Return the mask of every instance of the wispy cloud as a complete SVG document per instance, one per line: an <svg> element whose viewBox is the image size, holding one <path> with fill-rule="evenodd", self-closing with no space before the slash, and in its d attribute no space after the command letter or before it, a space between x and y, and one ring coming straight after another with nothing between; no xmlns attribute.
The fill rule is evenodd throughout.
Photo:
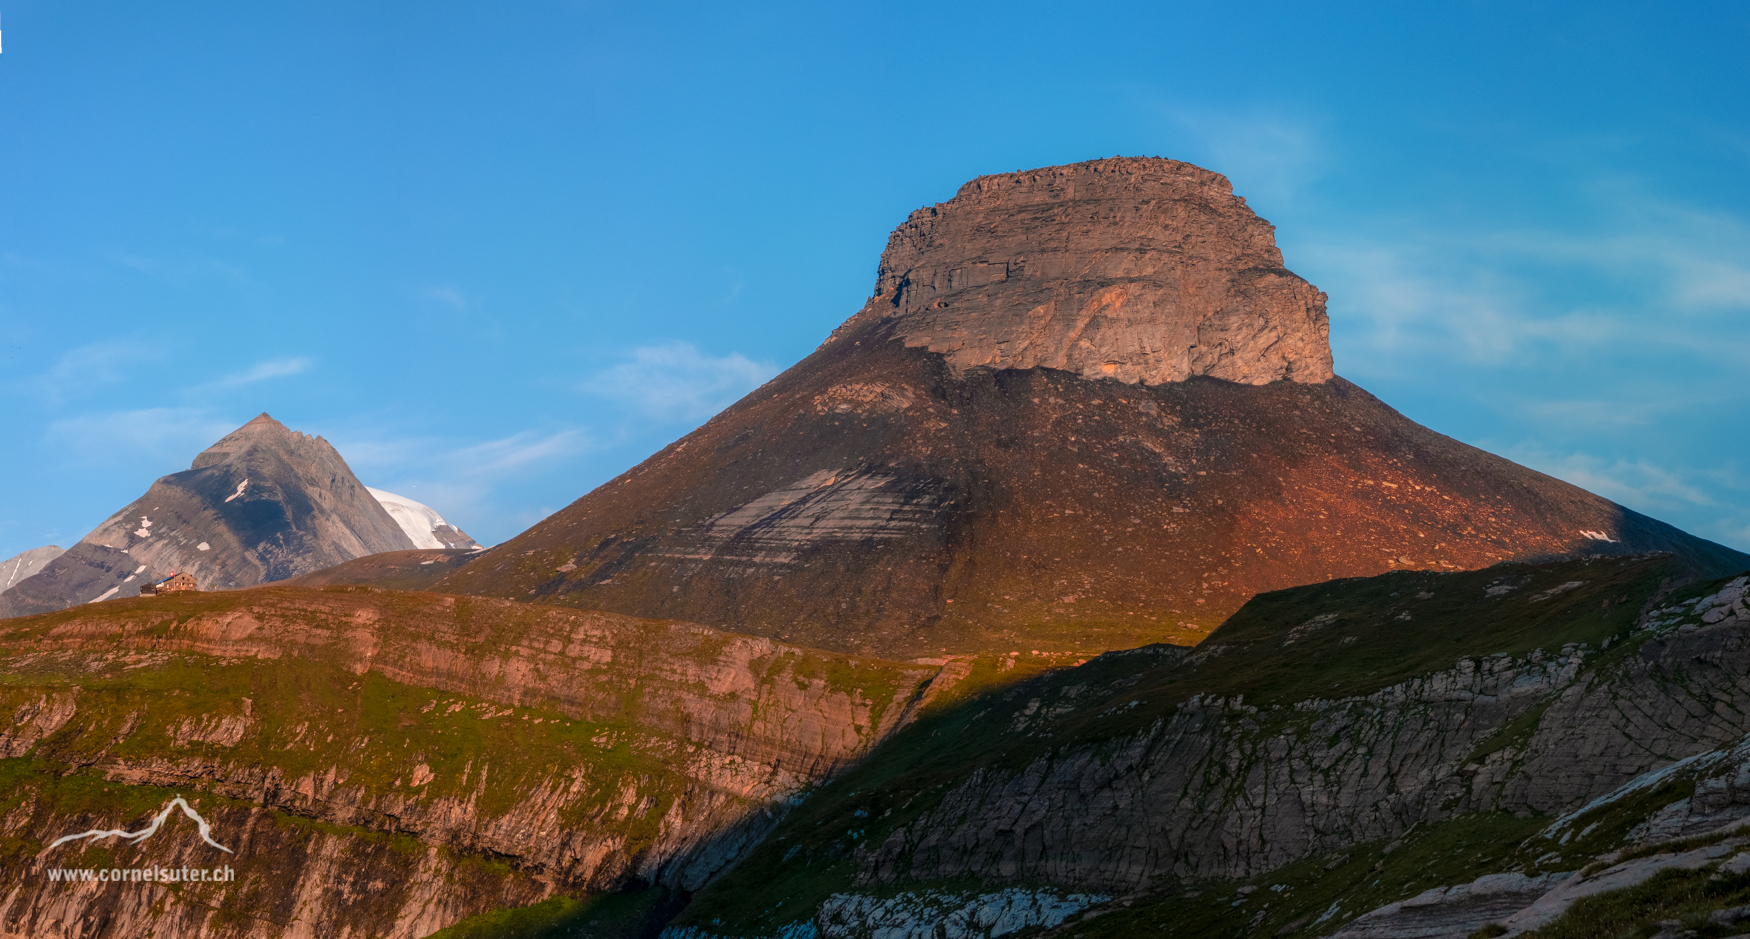
<svg viewBox="0 0 1750 939"><path fill-rule="evenodd" d="M1678 473L1643 460L1606 460L1583 454L1569 454L1538 468L1636 510L1654 512L1673 503L1684 503L1694 506L1714 506L1716 501L1700 488L1688 482Z"/></svg>
<svg viewBox="0 0 1750 939"><path fill-rule="evenodd" d="M309 357L296 357L261 361L245 371L225 376L213 382L198 386L194 390L220 391L233 389L275 378L299 375L306 371L314 364L315 360Z"/></svg>
<svg viewBox="0 0 1750 939"><path fill-rule="evenodd" d="M479 477L494 477L523 469L532 464L574 454L587 445L589 439L582 430L568 429L544 434L534 431L526 431L504 438L466 446L448 452L444 457L464 475Z"/></svg>
<svg viewBox="0 0 1750 939"><path fill-rule="evenodd" d="M173 288L186 289L208 282L217 281L236 287L256 289L261 286L244 268L228 260L210 255L190 254L179 257L158 257L119 252L108 259L115 264Z"/></svg>
<svg viewBox="0 0 1750 939"><path fill-rule="evenodd" d="M443 437L411 437L355 431L334 435L333 442L355 472L369 485L397 493L430 505L454 524L467 528L467 523L498 514L486 508L496 487L505 481L545 470L598 445L582 428L541 431L530 430L495 439L472 442Z"/></svg>
<svg viewBox="0 0 1750 939"><path fill-rule="evenodd" d="M469 301L459 289L452 285L430 285L418 291L421 298L441 304L465 313L470 307Z"/></svg>
<svg viewBox="0 0 1750 939"><path fill-rule="evenodd" d="M1325 161L1325 149L1318 128L1305 118L1267 110L1235 111L1162 106L1162 110L1178 132L1188 137L1193 150L1201 151L1183 156L1229 177L1238 194L1267 203L1284 204L1320 175Z"/></svg>
<svg viewBox="0 0 1750 939"><path fill-rule="evenodd" d="M1592 355L1690 354L1721 366L1750 354L1750 226L1733 217L1612 190L1594 197L1610 200L1597 211L1602 220L1585 230L1462 230L1432 223L1396 223L1373 237L1329 237L1298 250L1297 263L1333 295L1333 340L1354 354L1342 367L1369 369L1423 356L1487 367L1523 367L1558 361L1575 362Z"/></svg>
<svg viewBox="0 0 1750 939"><path fill-rule="evenodd" d="M137 371L165 357L162 347L125 340L109 340L77 347L60 355L50 367L28 381L35 391L55 403L102 386L125 382Z"/></svg>
<svg viewBox="0 0 1750 939"><path fill-rule="evenodd" d="M1750 508L1745 501L1750 485L1731 465L1732 454L1719 453L1714 456L1727 461L1708 468L1662 465L1646 459L1606 458L1580 452L1551 452L1535 445L1524 445L1508 452L1513 459L1610 499L1622 505L1741 550L1750 550Z"/></svg>
<svg viewBox="0 0 1750 939"><path fill-rule="evenodd" d="M626 403L649 418L696 421L709 417L777 374L777 367L769 363L751 361L739 353L718 357L708 356L686 342L674 342L634 349L629 360L609 368L584 382L580 388L591 394Z"/></svg>
<svg viewBox="0 0 1750 939"><path fill-rule="evenodd" d="M223 418L206 409L160 407L88 414L55 421L48 425L44 436L50 447L80 464L161 465L183 463L242 424L242 420Z"/></svg>

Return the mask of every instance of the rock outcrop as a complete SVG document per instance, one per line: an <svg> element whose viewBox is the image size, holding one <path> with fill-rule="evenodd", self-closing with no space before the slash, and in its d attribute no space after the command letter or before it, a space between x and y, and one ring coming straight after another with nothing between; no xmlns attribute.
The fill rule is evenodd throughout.
<svg viewBox="0 0 1750 939"><path fill-rule="evenodd" d="M1162 641L1195 643L1257 592L1399 569L1467 570L1509 560L1666 550L1709 576L1750 567L1750 558L1419 426L1331 371L1320 294L1284 269L1269 229L1214 174L1168 160L1111 160L973 181L955 199L916 214L893 234L871 301L820 349L683 439L436 583L436 589L686 619L822 647L906 657L1015 648L1100 651Z"/></svg>
<svg viewBox="0 0 1750 939"><path fill-rule="evenodd" d="M758 840L799 795L913 718L920 704L954 681L953 669L833 655L690 625L489 600L356 588L273 587L112 603L9 621L0 632L0 769L10 800L0 827L0 934L45 937L418 937L483 910L642 884L696 890ZM48 869L222 865L237 872L234 883L184 885L125 883L61 889L46 883ZM211 825L216 850L180 821L134 845L111 837L54 847L62 835L96 829L138 831L175 795L184 795Z"/></svg>
<svg viewBox="0 0 1750 939"><path fill-rule="evenodd" d="M203 589L230 589L286 579L365 555L415 547L403 530L354 475L338 452L326 440L291 431L264 413L197 455L190 469L161 478L139 497L37 573L0 594L0 617L26 615L114 597L137 594L138 587L182 570L193 574Z"/></svg>
<svg viewBox="0 0 1750 939"><path fill-rule="evenodd" d="M1165 159L1113 159L977 178L947 202L918 210L892 234L881 259L875 294L842 335L870 320L894 319L893 333L907 344L943 354L955 370L1047 367L1087 378L1154 384L1204 376L1253 385L1275 381L1324 382L1333 376L1324 294L1284 267L1272 226L1252 212L1225 177L1189 164Z"/></svg>

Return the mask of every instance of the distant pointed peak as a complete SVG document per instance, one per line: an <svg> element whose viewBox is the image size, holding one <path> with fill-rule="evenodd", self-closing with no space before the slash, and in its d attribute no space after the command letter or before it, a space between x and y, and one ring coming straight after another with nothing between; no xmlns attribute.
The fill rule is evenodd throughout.
<svg viewBox="0 0 1750 939"><path fill-rule="evenodd" d="M234 453L241 452L259 443L303 436L291 431L265 411L217 441L197 456L190 467L196 468L224 461Z"/></svg>

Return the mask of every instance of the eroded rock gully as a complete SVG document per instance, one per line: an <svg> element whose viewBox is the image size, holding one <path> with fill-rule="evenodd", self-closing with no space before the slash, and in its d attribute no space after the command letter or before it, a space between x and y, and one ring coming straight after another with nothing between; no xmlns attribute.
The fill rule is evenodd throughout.
<svg viewBox="0 0 1750 939"><path fill-rule="evenodd" d="M365 588L261 588L222 595L173 596L7 621L0 643L9 682L0 700L0 768L9 783L0 814L0 931L29 936L421 936L473 912L533 902L556 891L604 890L644 881L691 890L738 857L782 815L788 800L892 732L938 684L939 668L819 653L687 624ZM93 828L134 830L177 793L189 797L233 855L205 846L185 820L134 846L110 839L43 850L56 837ZM231 866L234 884L45 884L49 868Z"/></svg>

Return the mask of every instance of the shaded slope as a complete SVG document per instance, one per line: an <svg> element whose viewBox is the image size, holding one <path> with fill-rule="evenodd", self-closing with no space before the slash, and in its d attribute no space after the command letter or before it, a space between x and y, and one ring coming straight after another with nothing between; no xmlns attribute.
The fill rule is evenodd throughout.
<svg viewBox="0 0 1750 939"><path fill-rule="evenodd" d="M807 923L828 939L868 936L876 925L904 931L1018 893L1032 905L1006 901L1044 925L1053 903L1102 913L1060 933L1086 936L1327 935L1372 908L1488 874L1553 875L1500 899L1510 913L1601 856L1600 871L1637 843L1732 826L1750 816L1750 792L1732 787L1750 771L1750 620L1742 578L1695 583L1661 594L1680 571L1665 557L1591 559L1458 573L1404 572L1259 596L1193 652L1161 646L1116 653L1011 687L929 717L890 741L791 815L748 860L693 901L669 939L771 936ZM1724 747L1736 755L1636 789L1623 785L1658 767Z"/></svg>
<svg viewBox="0 0 1750 939"><path fill-rule="evenodd" d="M407 535L357 479L338 452L323 439L291 431L264 413L197 455L190 469L158 479L145 494L96 528L71 549L0 596L0 617L44 612L94 600L136 594L139 586L183 570L194 575L203 589L227 589L281 580L367 554L414 547Z"/></svg>
<svg viewBox="0 0 1750 939"><path fill-rule="evenodd" d="M786 800L891 733L938 684L939 668L815 652L697 626L483 599L355 588L270 588L123 600L5 622L0 639L0 780L6 781L5 818L0 824L0 931L20 935L60 935L58 923L78 923L79 936L239 937L361 935L414 938L481 910L652 882L692 890L751 845L784 812ZM170 888L126 883L75 892L45 881L42 866L208 866L222 861L237 870L237 882ZM42 851L59 835L98 827L136 830L176 792L192 800L234 855L222 855L178 828L134 846L110 842Z"/></svg>

